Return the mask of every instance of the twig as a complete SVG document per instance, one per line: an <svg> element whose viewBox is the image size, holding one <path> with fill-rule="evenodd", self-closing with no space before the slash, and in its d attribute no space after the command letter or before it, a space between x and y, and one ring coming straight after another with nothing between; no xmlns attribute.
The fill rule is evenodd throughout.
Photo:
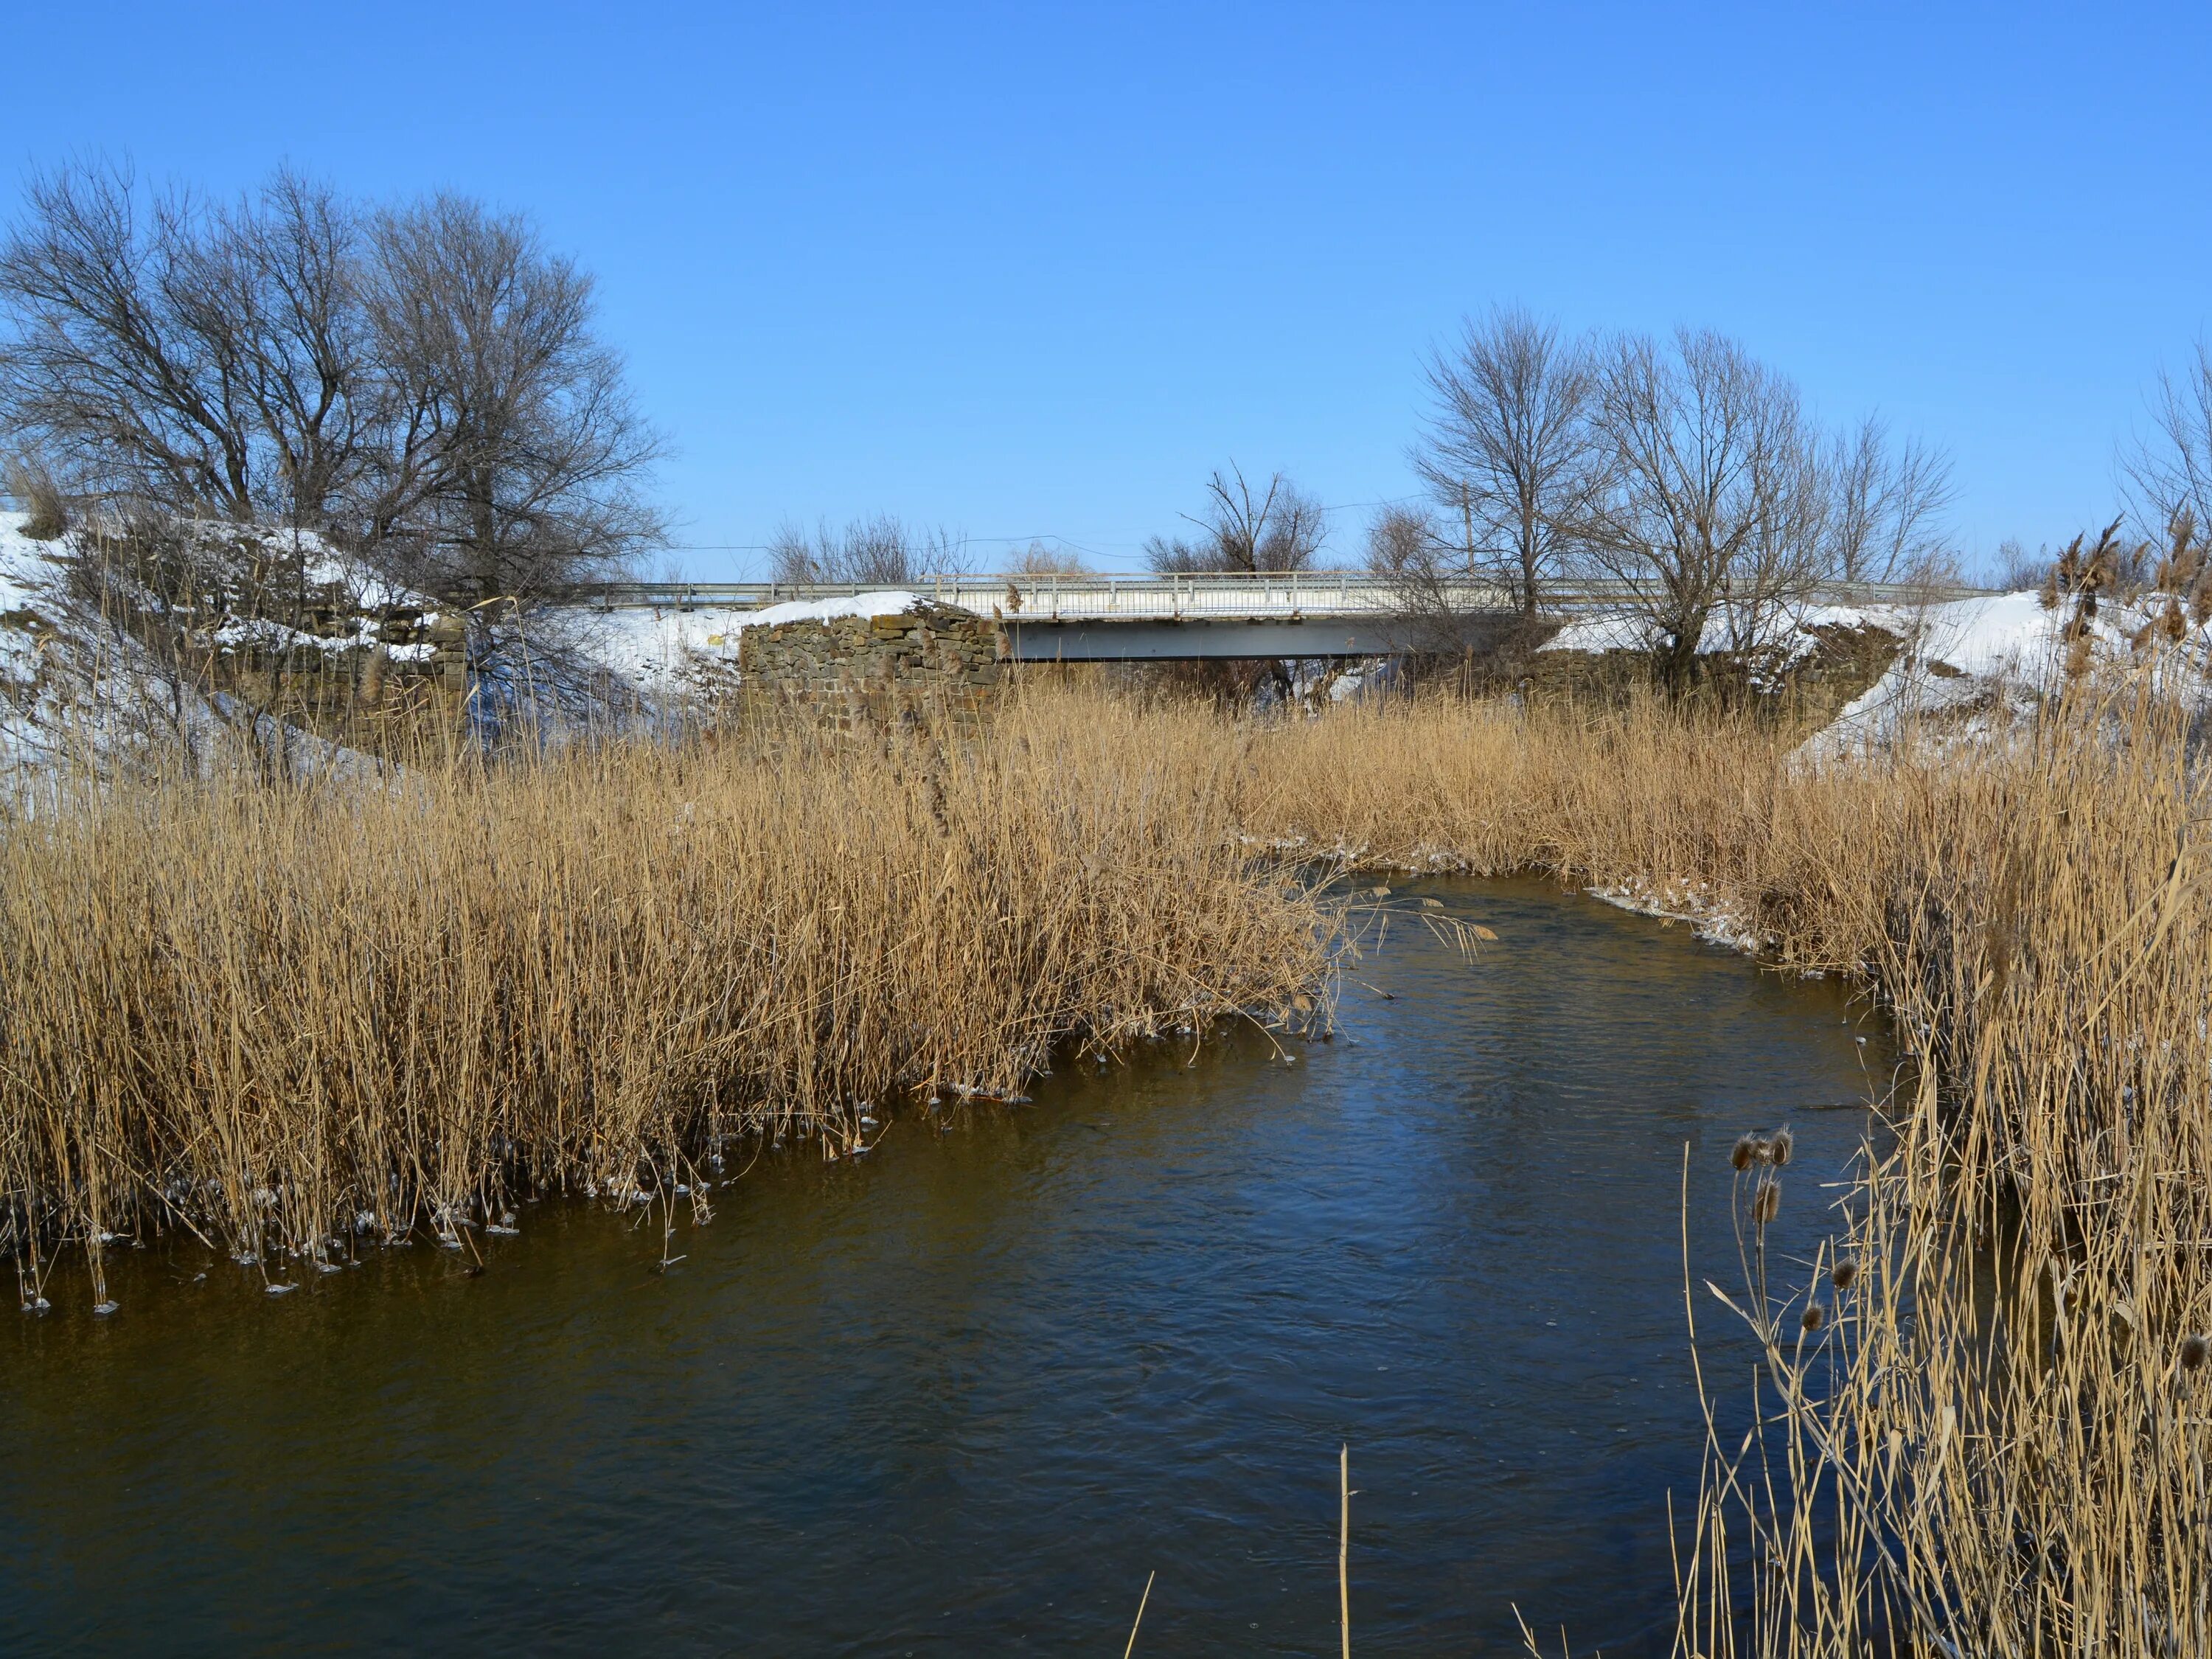
<svg viewBox="0 0 2212 1659"><path fill-rule="evenodd" d="M1125 1659L1130 1659L1146 1607L1148 1603L1150 1589L1157 1575L1155 1569L1148 1577L1146 1584L1135 1620L1133 1623L1131 1636L1125 1650Z"/></svg>
<svg viewBox="0 0 2212 1659"><path fill-rule="evenodd" d="M1348 1447L1348 1443L1340 1447L1340 1532L1339 1560L1341 1647L1342 1659L1349 1659L1352 1651L1349 1620L1348 1556L1349 1540L1349 1503Z"/></svg>

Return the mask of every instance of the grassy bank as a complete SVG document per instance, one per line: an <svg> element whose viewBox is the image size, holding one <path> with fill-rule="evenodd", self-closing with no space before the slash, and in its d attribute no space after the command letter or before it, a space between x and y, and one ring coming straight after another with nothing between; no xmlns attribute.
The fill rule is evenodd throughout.
<svg viewBox="0 0 2212 1659"><path fill-rule="evenodd" d="M130 788L9 823L0 850L0 927L15 945L0 971L0 1166L16 1249L156 1226L191 1226L239 1254L327 1253L355 1237L490 1219L519 1187L626 1196L793 1133L848 1152L876 1115L953 1091L1015 1091L1063 1040L1108 1048L1238 1009L1296 1024L1326 969L1334 922L1285 875L1292 866L1547 872L1758 940L1779 961L1850 974L1886 999L1924 1062L1896 1110L1896 1142L1847 1195L1820 1262L1765 1261L1759 1221L1772 1203L1820 1204L1771 1148L1747 1147L1740 1193L1748 1284L1693 1287L1692 1319L1747 1321L1765 1355L1758 1376L1705 1379L1754 1400L1769 1436L1711 1438L1705 1492L1679 1512L1685 1653L2212 1651L2206 1328L2212 1325L2212 961L2202 797L2188 723L2145 674L2074 694L2004 744L1810 769L1790 762L1795 732L1637 702L1604 713L1443 702L1267 726L1079 692L1031 697L970 744L624 747L538 763L428 769L386 790Z"/></svg>
<svg viewBox="0 0 2212 1659"><path fill-rule="evenodd" d="M1311 898L1236 838L1222 767L1203 752L1168 747L1131 711L1061 704L1024 712L981 745L635 744L490 769L457 761L386 787L116 785L15 816L0 842L0 1169L10 1246L34 1274L62 1240L88 1246L96 1271L106 1236L185 1227L239 1255L325 1257L358 1238L495 1222L517 1190L573 1189L625 1199L740 1164L763 1137L813 1136L834 1153L873 1139L867 1117L966 1092L1013 1094L1063 1042L1104 1049L1242 1010L1296 1024L1327 966L1330 922Z"/></svg>
<svg viewBox="0 0 2212 1659"><path fill-rule="evenodd" d="M1738 1197L1744 1264L1719 1303L1698 1269L1687 1314L1747 1323L1765 1354L1758 1375L1703 1377L1773 1425L1761 1439L1712 1431L1705 1487L1680 1528L1683 1653L1837 1656L1872 1651L2173 1656L2212 1652L2212 949L2205 793L2190 721L2145 666L2128 679L2081 685L2003 744L1960 751L1929 739L1887 761L1814 771L1788 763L1791 732L1675 717L1653 705L1602 718L1499 707L1407 711L1283 730L1251 750L1239 815L1259 831L1406 867L1538 868L1707 920L1791 963L1851 974L1885 999L1924 1061L1893 1109L1897 1139L1837 1207L1833 1244L1816 1263L1767 1260L1761 1224L1776 1202L1818 1203L1770 1145L1746 1146Z"/></svg>

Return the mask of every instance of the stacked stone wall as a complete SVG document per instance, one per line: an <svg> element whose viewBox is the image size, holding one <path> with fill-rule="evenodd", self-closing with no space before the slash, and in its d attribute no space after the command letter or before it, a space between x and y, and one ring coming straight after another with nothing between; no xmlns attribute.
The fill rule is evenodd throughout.
<svg viewBox="0 0 2212 1659"><path fill-rule="evenodd" d="M319 730L368 717L458 709L468 684L465 621L458 615L429 613L411 606L357 607L334 593L297 611L298 624L268 628L258 639L249 624L244 639L215 647L215 681L255 706Z"/></svg>
<svg viewBox="0 0 2212 1659"><path fill-rule="evenodd" d="M841 730L860 731L914 720L970 724L994 701L1005 679L1005 643L994 623L963 610L925 600L902 613L870 617L837 617L746 628L738 637L739 672L748 714L800 718Z"/></svg>

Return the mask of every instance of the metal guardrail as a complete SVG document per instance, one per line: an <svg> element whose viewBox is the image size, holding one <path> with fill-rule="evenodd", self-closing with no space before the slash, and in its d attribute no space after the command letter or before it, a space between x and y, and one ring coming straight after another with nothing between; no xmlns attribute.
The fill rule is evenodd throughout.
<svg viewBox="0 0 2212 1659"><path fill-rule="evenodd" d="M907 584L735 582L714 583L646 582L599 584L573 588L564 596L571 604L598 609L751 610L781 603L842 598L899 586L975 612L1025 621L1200 620L1216 618L1400 616L1408 608L1408 586L1394 579L1360 572L1306 571L1283 573L1021 574L934 574ZM1815 595L1820 602L1854 605L1915 605L1980 596L1992 590L1963 586L1838 582L1822 585ZM1471 613L1517 609L1518 593L1504 582L1468 580L1423 588L1419 608ZM1601 610L1620 605L1634 596L1625 582L1585 580L1553 582L1544 589L1544 609L1550 612Z"/></svg>

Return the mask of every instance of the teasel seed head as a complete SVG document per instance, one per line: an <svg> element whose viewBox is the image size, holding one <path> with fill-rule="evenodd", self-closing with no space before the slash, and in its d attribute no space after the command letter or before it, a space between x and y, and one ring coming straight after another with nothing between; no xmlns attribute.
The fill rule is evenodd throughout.
<svg viewBox="0 0 2212 1659"><path fill-rule="evenodd" d="M1802 1328L1808 1333L1818 1332L1826 1322L1827 1313L1825 1304L1818 1301L1809 1301L1801 1315Z"/></svg>
<svg viewBox="0 0 2212 1659"><path fill-rule="evenodd" d="M1855 1258L1841 1257L1835 1261L1831 1271L1831 1282L1838 1291L1847 1291L1856 1280L1858 1273L1858 1267Z"/></svg>
<svg viewBox="0 0 2212 1659"><path fill-rule="evenodd" d="M1730 1161L1733 1168L1739 1171L1745 1170L1760 1156L1760 1145L1755 1136L1747 1133L1739 1138L1731 1152Z"/></svg>
<svg viewBox="0 0 2212 1659"><path fill-rule="evenodd" d="M1763 1226L1774 1220L1778 1212L1780 1195L1779 1182L1770 1176L1761 1182L1755 1193L1752 1207L1753 1218L1757 1224Z"/></svg>
<svg viewBox="0 0 2212 1659"><path fill-rule="evenodd" d="M2209 1357L2212 1357L2212 1339L2203 1334L2192 1334L2185 1339L2180 1346L2178 1357L2180 1368L2184 1372L2194 1372L2203 1368Z"/></svg>
<svg viewBox="0 0 2212 1659"><path fill-rule="evenodd" d="M1794 1148L1794 1136L1790 1129L1785 1127L1778 1130L1771 1139L1768 1144L1771 1162L1778 1167L1784 1166L1790 1162Z"/></svg>

